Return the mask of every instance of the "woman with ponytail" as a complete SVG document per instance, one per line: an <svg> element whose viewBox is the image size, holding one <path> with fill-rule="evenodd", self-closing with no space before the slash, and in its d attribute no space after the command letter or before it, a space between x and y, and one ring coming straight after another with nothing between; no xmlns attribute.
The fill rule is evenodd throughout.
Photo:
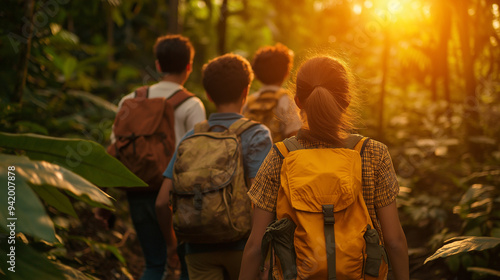
<svg viewBox="0 0 500 280"><path fill-rule="evenodd" d="M296 78L295 101L303 119L303 125L296 137L299 144L306 148L326 148L345 147L347 138L353 131L353 115L351 111L354 100L351 75L347 66L339 60L331 57L315 57L307 61L300 67ZM405 235L400 224L396 202L399 186L390 155L387 148L383 143L370 139L366 144L362 157L362 186L363 196L371 219L387 251L392 268L394 279L409 279L408 251ZM259 275L259 268L262 261L261 242L267 227L275 218L278 191L280 187L280 174L283 160L276 149L271 149L259 170L254 182L248 194L254 205L253 227L244 251L239 280L255 280ZM267 264L260 275L264 278L268 277Z"/></svg>

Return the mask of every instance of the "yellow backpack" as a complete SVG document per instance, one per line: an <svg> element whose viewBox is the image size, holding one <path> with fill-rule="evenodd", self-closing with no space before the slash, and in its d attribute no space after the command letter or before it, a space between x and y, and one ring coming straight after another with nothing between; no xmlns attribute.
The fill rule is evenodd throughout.
<svg viewBox="0 0 500 280"><path fill-rule="evenodd" d="M362 195L362 172L361 155L368 138L352 134L348 139L346 148L304 149L294 136L274 145L284 158L281 173L281 186L278 192L276 212L278 227L284 228L287 221L293 229L293 252L285 253L281 247L272 243L279 243L280 237L274 236L270 225L263 241L264 246L267 241L273 247L276 258L274 277L280 279L385 279L388 270L387 257L377 232L374 228ZM291 264L286 254L295 256L295 264Z"/></svg>
<svg viewBox="0 0 500 280"><path fill-rule="evenodd" d="M249 95L243 113L245 117L254 121L264 124L271 131L271 135L274 143L283 140L285 136L281 134L283 134L281 129L282 123L275 114L275 109L277 106L278 102L283 96L287 94L287 91L280 89L277 91L263 91L256 98L256 94Z"/></svg>

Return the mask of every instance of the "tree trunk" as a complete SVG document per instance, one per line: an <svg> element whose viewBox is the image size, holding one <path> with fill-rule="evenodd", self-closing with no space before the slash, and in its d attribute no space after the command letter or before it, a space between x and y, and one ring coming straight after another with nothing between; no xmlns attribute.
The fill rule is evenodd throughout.
<svg viewBox="0 0 500 280"><path fill-rule="evenodd" d="M225 47L226 39L226 35L228 12L228 0L223 0L223 1L220 8L220 15L217 26L218 39L217 48L218 54L221 55L225 53L226 51Z"/></svg>
<svg viewBox="0 0 500 280"><path fill-rule="evenodd" d="M170 0L169 8L170 12L169 19L169 25L168 32L171 34L178 34L180 30L179 25L178 8L179 4L179 0Z"/></svg>
<svg viewBox="0 0 500 280"><path fill-rule="evenodd" d="M107 5L108 10L107 17L107 44L109 52L108 55L108 62L110 63L114 61L114 24L112 16L112 11L113 7L111 5Z"/></svg>
<svg viewBox="0 0 500 280"><path fill-rule="evenodd" d="M464 70L465 90L465 107L464 116L466 138L468 139L472 136L477 136L480 132L478 125L479 121L478 102L476 90L476 80L474 74L474 68L473 70L474 62L471 51L470 23L468 12L468 1L463 0L457 3L458 28L460 41L460 47L462 55L462 62ZM470 152L474 152L474 145L468 140Z"/></svg>
<svg viewBox="0 0 500 280"><path fill-rule="evenodd" d="M436 60L438 63L439 74L442 79L443 97L446 103L446 111L445 113L449 120L451 120L451 110L450 81L448 60L449 52L449 43L451 35L451 25L452 21L450 11L452 7L449 1L442 0L437 2L439 6L439 18L440 22L439 27L439 40L437 52L438 54Z"/></svg>
<svg viewBox="0 0 500 280"><path fill-rule="evenodd" d="M20 66L18 74L18 83L15 90L15 99L12 101L22 104L22 100L27 78L28 72L28 66L30 58L32 41L33 36L34 32L34 27L33 22L34 12L35 0L27 0L26 5L25 18L28 20L29 24L27 31L25 35L27 35L27 40L24 46L20 48L20 59L19 64Z"/></svg>

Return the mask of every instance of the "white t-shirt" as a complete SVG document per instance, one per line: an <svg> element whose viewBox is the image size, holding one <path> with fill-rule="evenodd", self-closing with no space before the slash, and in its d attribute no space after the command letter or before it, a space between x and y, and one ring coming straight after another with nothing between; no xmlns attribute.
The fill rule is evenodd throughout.
<svg viewBox="0 0 500 280"><path fill-rule="evenodd" d="M177 107L174 113L175 122L174 126L176 139L176 147L182 138L189 130L193 129L195 124L204 121L206 117L205 109L200 99L197 96L190 98ZM149 98L168 98L175 92L183 87L177 83L165 81L161 81L155 84L154 84L149 87ZM135 98L135 92L131 92L122 98L118 105L119 110L126 99ZM110 138L113 143L115 140L114 134L112 133Z"/></svg>
<svg viewBox="0 0 500 280"><path fill-rule="evenodd" d="M285 137L291 133L297 131L301 128L302 124L298 109L295 103L288 94L284 95L279 99L274 112L278 119L282 120L281 127L280 127L282 135ZM263 85L258 91L252 94L257 98L258 98L262 92L274 91L275 92L281 89L279 86L273 85Z"/></svg>

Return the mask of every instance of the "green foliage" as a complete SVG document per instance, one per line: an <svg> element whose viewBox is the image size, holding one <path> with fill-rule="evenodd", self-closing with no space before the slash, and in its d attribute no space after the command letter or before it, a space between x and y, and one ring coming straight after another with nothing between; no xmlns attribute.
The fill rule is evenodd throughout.
<svg viewBox="0 0 500 280"><path fill-rule="evenodd" d="M139 183L145 185L142 181L125 168L122 164L105 152L102 146L90 141L71 139L64 139L33 135L25 135L2 133L0 137L1 141L0 147L21 151L30 157L0 154L0 179L8 184L8 196L3 196L2 204L9 207L0 207L0 218L5 221L14 221L0 225L0 231L7 233L3 239L2 244L12 244L12 247L3 245L0 249L2 263L1 270L9 279L25 279L29 278L46 279L90 279L94 278L59 262L48 259L46 254L38 251L33 246L34 242L42 241L55 250L60 247L59 243L64 242L60 235L56 235L53 220L46 211L44 204L61 212L77 218L77 214L73 206L72 200L80 201L89 206L100 207L110 209L114 209L111 197L90 182L95 182L109 187L120 186L135 186ZM72 166L76 173L84 174L85 178L65 168L65 164L56 164L41 160L50 160L57 162L65 159L64 154L59 152L65 148L78 149L84 145L89 148L85 152L85 158L77 165ZM110 252L124 265L125 261L117 247L76 236L87 243L91 247L100 252ZM108 180L99 169L104 165L113 168L112 172L123 179ZM12 265L8 265L7 258L12 250L16 255L14 262L22 273L11 273ZM28 238L19 238L19 234L28 236Z"/></svg>
<svg viewBox="0 0 500 280"><path fill-rule="evenodd" d="M15 245L15 272L11 273L8 269L10 266L8 262L11 259L6 255L10 253L10 249L5 251L3 247L0 251L0 270L7 272L5 274L6 279L13 280L37 279L58 280L65 280L64 273L58 269L56 265L41 254L19 240L17 238ZM4 244L7 242L7 238L0 241Z"/></svg>
<svg viewBox="0 0 500 280"><path fill-rule="evenodd" d="M94 142L75 139L65 139L29 134L18 134L0 133L0 147L18 150L23 150L28 157L35 160L45 160L64 167L90 180L94 184L101 187L126 186L148 186L144 182L137 177L115 158L108 155L102 146Z"/></svg>
<svg viewBox="0 0 500 280"><path fill-rule="evenodd" d="M490 249L495 247L500 244L500 238L490 237L468 237L464 236L462 237L458 237L448 240L446 245L445 245L433 254L433 255L426 259L424 263L434 260L438 258L445 258L456 254L463 253L471 251L481 251Z"/></svg>

